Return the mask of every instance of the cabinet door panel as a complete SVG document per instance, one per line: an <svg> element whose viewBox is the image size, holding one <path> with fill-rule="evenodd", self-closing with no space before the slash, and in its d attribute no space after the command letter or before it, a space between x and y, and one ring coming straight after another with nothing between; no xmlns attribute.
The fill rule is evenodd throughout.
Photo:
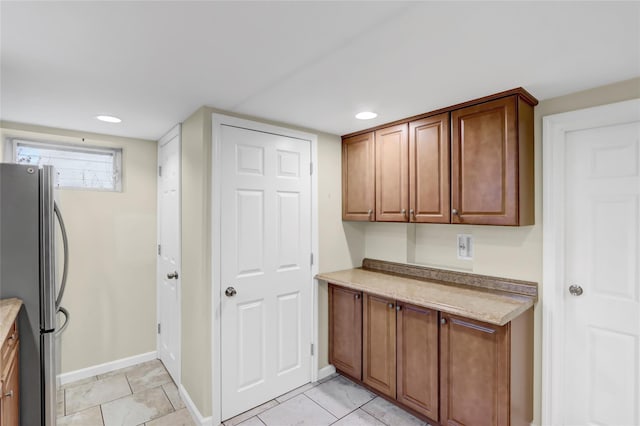
<svg viewBox="0 0 640 426"><path fill-rule="evenodd" d="M500 327L456 316L440 313L446 323L441 326L440 334L441 342L441 401L440 410L442 425L509 426L509 373L510 369L508 325Z"/></svg>
<svg viewBox="0 0 640 426"><path fill-rule="evenodd" d="M450 157L449 114L445 113L410 123L409 140L409 183L410 205L410 221L426 223L450 223Z"/></svg>
<svg viewBox="0 0 640 426"><path fill-rule="evenodd" d="M452 208L458 212L452 216L452 223L459 223L501 225L518 225L518 166L517 97L513 96L453 111L452 116L453 135L452 144L452 179L451 198Z"/></svg>
<svg viewBox="0 0 640 426"><path fill-rule="evenodd" d="M344 139L342 143L342 196L343 220L367 221L374 220L375 208L375 157L374 132L364 134Z"/></svg>
<svg viewBox="0 0 640 426"><path fill-rule="evenodd" d="M396 398L396 317L394 301L367 294L364 294L363 308L363 382L382 393L392 398Z"/></svg>
<svg viewBox="0 0 640 426"><path fill-rule="evenodd" d="M437 311L411 305L403 304L397 314L397 400L416 411L425 415L438 422L438 349L438 316Z"/></svg>
<svg viewBox="0 0 640 426"><path fill-rule="evenodd" d="M329 362L343 372L356 379L361 380L362 376L362 293L337 286L329 285Z"/></svg>
<svg viewBox="0 0 640 426"><path fill-rule="evenodd" d="M408 126L403 124L379 130L375 134L376 158L376 221L387 221L406 222L408 218L408 207L409 203L408 194Z"/></svg>

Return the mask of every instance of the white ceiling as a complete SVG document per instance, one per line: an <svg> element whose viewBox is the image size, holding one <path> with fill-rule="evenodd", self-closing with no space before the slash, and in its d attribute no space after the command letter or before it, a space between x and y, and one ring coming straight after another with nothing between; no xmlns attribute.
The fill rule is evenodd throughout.
<svg viewBox="0 0 640 426"><path fill-rule="evenodd" d="M155 140L202 105L279 121L336 134L343 134L520 86L541 100L596 86L640 76L640 2L335 2L151 2L8 2L0 2L0 118L4 120ZM378 111L379 118L364 122L353 118L360 109ZM120 124L100 123L93 116L110 113L124 119Z"/></svg>

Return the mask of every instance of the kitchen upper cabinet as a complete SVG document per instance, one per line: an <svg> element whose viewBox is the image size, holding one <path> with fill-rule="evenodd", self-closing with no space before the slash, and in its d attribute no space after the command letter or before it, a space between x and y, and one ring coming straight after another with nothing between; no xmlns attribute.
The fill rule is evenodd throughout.
<svg viewBox="0 0 640 426"><path fill-rule="evenodd" d="M477 426L493 426L528 425L532 418L532 370L533 366L532 323L532 309L504 326L497 326L449 314L441 313L440 343L441 350L440 373L440 415L442 425Z"/></svg>
<svg viewBox="0 0 640 426"><path fill-rule="evenodd" d="M376 198L375 181L375 149L374 132L367 133L343 139L342 144L342 214L343 220L364 221L375 221Z"/></svg>
<svg viewBox="0 0 640 426"><path fill-rule="evenodd" d="M452 223L499 225L530 225L534 223L534 188L533 107L518 96L512 96L452 111L452 154L451 193Z"/></svg>
<svg viewBox="0 0 640 426"><path fill-rule="evenodd" d="M342 372L358 380L362 380L362 293L329 284L329 362Z"/></svg>
<svg viewBox="0 0 640 426"><path fill-rule="evenodd" d="M397 308L397 401L437 422L438 419L439 392L438 388L439 378L438 355L439 344L438 339L439 331L437 311L408 304L398 303Z"/></svg>
<svg viewBox="0 0 640 426"><path fill-rule="evenodd" d="M450 223L450 139L449 112L409 123L409 194L410 198L409 209L411 222L424 223Z"/></svg>
<svg viewBox="0 0 640 426"><path fill-rule="evenodd" d="M364 294L363 311L363 382L370 387L391 398L396 398L396 320L395 301L368 294Z"/></svg>
<svg viewBox="0 0 640 426"><path fill-rule="evenodd" d="M376 212L375 221L405 222L408 220L409 200L409 188L408 127L406 123L382 129L375 132L375 172Z"/></svg>

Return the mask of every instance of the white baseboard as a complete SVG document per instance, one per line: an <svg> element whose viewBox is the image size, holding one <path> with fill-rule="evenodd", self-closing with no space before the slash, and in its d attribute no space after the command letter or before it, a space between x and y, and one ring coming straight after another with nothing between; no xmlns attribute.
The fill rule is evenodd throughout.
<svg viewBox="0 0 640 426"><path fill-rule="evenodd" d="M131 366L151 360L157 359L157 351L153 351L151 352L145 353L89 367L61 374L58 377L60 384L64 384L72 382L94 376L107 373L119 369Z"/></svg>
<svg viewBox="0 0 640 426"><path fill-rule="evenodd" d="M318 374L318 381L323 379L335 373L336 371L335 367L333 365L329 365L319 369Z"/></svg>
<svg viewBox="0 0 640 426"><path fill-rule="evenodd" d="M182 384L179 387L179 393L186 407L190 413L197 425L202 426L213 426L212 416L207 417L203 417L195 404L190 397L187 391Z"/></svg>

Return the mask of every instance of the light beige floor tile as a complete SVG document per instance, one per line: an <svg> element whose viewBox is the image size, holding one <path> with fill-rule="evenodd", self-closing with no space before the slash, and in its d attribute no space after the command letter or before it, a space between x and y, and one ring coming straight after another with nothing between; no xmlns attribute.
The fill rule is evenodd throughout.
<svg viewBox="0 0 640 426"><path fill-rule="evenodd" d="M153 360L147 361L142 363L127 367L115 370L99 375L98 374L98 379L101 379L111 377L122 374L126 374L132 371L142 368L148 368L148 366L155 366L161 364L161 362L158 358Z"/></svg>
<svg viewBox="0 0 640 426"><path fill-rule="evenodd" d="M173 408L161 387L156 387L115 400L102 405L102 410L105 426L135 426L173 412Z"/></svg>
<svg viewBox="0 0 640 426"><path fill-rule="evenodd" d="M57 417L61 417L65 416L65 390L63 389L58 389L56 393L57 411L56 415Z"/></svg>
<svg viewBox="0 0 640 426"><path fill-rule="evenodd" d="M163 389L175 410L178 410L185 407L184 403L180 397L178 389L175 384L173 382L162 385Z"/></svg>
<svg viewBox="0 0 640 426"><path fill-rule="evenodd" d="M137 369L132 369L126 373L126 376L133 392L136 393L148 389L157 387L167 383L172 383L172 380L164 366L159 360L154 360L158 362L150 362L139 365Z"/></svg>
<svg viewBox="0 0 640 426"><path fill-rule="evenodd" d="M120 375L68 388L65 391L65 413L69 415L106 402L112 401L130 394L131 392L129 385L124 375Z"/></svg>
<svg viewBox="0 0 640 426"><path fill-rule="evenodd" d="M321 426L330 425L338 419L303 394L301 394L258 415L259 419L268 426Z"/></svg>
<svg viewBox="0 0 640 426"><path fill-rule="evenodd" d="M373 399L375 395L357 384L341 376L321 384L304 393L306 395L332 414L338 418L341 418Z"/></svg>
<svg viewBox="0 0 640 426"><path fill-rule="evenodd" d="M286 401L316 386L319 383L308 383L296 389L295 389L276 398L277 401L281 403Z"/></svg>
<svg viewBox="0 0 640 426"><path fill-rule="evenodd" d="M94 382L98 380L97 376L92 376L87 378L78 380L76 381L70 382L60 386L61 389L67 389L71 387L74 387L92 382Z"/></svg>
<svg viewBox="0 0 640 426"><path fill-rule="evenodd" d="M324 383L330 380L334 379L334 378L339 376L339 373L332 373L332 374L319 380L318 381L319 384Z"/></svg>
<svg viewBox="0 0 640 426"><path fill-rule="evenodd" d="M360 409L359 409L344 417L337 422L332 425L336 426L387 426L374 417Z"/></svg>
<svg viewBox="0 0 640 426"><path fill-rule="evenodd" d="M169 414L146 423L145 426L194 426L196 425L191 416L188 410L184 408Z"/></svg>
<svg viewBox="0 0 640 426"><path fill-rule="evenodd" d="M387 425L400 426L425 426L428 424L391 403L380 397L376 397L376 398L362 407L362 409Z"/></svg>
<svg viewBox="0 0 640 426"><path fill-rule="evenodd" d="M101 411L99 405L94 407L90 408L65 417L58 417L57 422L57 426L103 426L102 417Z"/></svg>
<svg viewBox="0 0 640 426"><path fill-rule="evenodd" d="M230 419L224 422L224 426L234 426L238 425L248 419L257 415L258 414L278 405L278 403L276 400L272 400L261 405Z"/></svg>
<svg viewBox="0 0 640 426"><path fill-rule="evenodd" d="M239 424L238 426L265 426L265 424L257 417L253 417Z"/></svg>

